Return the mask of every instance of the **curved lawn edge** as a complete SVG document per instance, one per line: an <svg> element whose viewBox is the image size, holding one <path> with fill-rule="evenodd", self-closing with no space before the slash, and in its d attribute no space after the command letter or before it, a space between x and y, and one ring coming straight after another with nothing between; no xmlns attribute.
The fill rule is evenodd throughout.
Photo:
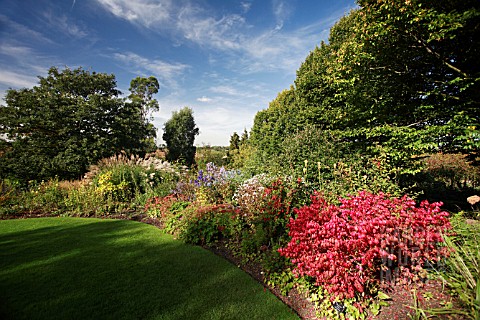
<svg viewBox="0 0 480 320"><path fill-rule="evenodd" d="M185 244L164 233L154 226L134 221L90 218L35 218L35 219L0 220L0 318L5 319L94 319L132 319L137 318L160 319L298 319L297 315L274 295L243 271L222 258L200 247Z"/></svg>

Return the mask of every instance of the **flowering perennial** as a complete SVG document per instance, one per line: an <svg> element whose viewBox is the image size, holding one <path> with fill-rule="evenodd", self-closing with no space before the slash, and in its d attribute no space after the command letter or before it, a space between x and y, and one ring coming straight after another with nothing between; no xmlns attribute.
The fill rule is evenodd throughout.
<svg viewBox="0 0 480 320"><path fill-rule="evenodd" d="M199 170L197 177L194 181L195 187L201 187L205 186L210 187L215 184L222 184L232 178L239 173L236 171L230 171L226 170L223 166L217 167L214 163L210 162L206 164L206 170Z"/></svg>
<svg viewBox="0 0 480 320"><path fill-rule="evenodd" d="M288 226L291 240L286 247L279 249L280 254L291 259L296 266L294 274L314 277L317 285L327 289L333 299L353 298L358 294L369 290L370 286L378 284L380 280L377 275L385 273L389 275L396 274L401 282L415 280L425 263L434 263L447 254L446 248L438 245L443 241L442 232L450 228L448 213L440 211L441 203L429 203L425 200L416 208L414 200L405 196L401 198L391 198L382 193L376 195L366 192L360 192L358 196L342 199L340 206L329 205L317 192L312 199L312 204L295 210L297 217L291 219Z"/></svg>
<svg viewBox="0 0 480 320"><path fill-rule="evenodd" d="M261 210L261 206L263 202L265 189L274 179L265 174L261 174L253 177L244 181L242 185L239 186L233 197L233 199L246 215L254 215Z"/></svg>

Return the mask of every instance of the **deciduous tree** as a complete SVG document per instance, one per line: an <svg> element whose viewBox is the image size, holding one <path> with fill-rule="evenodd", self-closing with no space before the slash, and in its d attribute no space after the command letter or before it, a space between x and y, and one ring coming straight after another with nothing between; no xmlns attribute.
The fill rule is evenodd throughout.
<svg viewBox="0 0 480 320"><path fill-rule="evenodd" d="M360 7L339 20L331 30L328 43L322 43L310 53L298 71L294 87L279 94L266 110L262 110L256 115L251 133L251 142L256 148L256 157L264 160L277 156L281 144L287 137L309 125L331 133L337 143L349 145L338 149L360 152L367 156L387 155L387 162L394 173L412 173L416 171L415 156L433 151L460 152L479 158L480 145L480 118L478 113L480 97L480 44L477 40L480 30L480 1L441 0L437 1L423 0L400 1L390 0L358 0Z"/></svg>
<svg viewBox="0 0 480 320"><path fill-rule="evenodd" d="M199 134L199 130L196 126L193 115L193 110L185 106L182 110L173 112L172 117L165 123L164 128L163 138L167 145L168 151L167 156L167 160L172 161L178 161L183 162L187 165L192 165L195 161L195 154L196 148L194 145L195 136Z"/></svg>
<svg viewBox="0 0 480 320"><path fill-rule="evenodd" d="M86 170L88 166L103 158L124 150L128 153L145 153L145 141L156 134L150 124L142 119L140 107L141 103L127 103L120 96L120 91L116 89L115 75L85 71L81 68L60 70L52 66L45 77L39 77L39 84L31 89L8 90L5 99L6 105L0 107L0 133L1 137L0 168L0 178L10 177L25 181L47 179L56 176L62 179L71 179L80 177ZM151 94L146 100L152 101Z"/></svg>

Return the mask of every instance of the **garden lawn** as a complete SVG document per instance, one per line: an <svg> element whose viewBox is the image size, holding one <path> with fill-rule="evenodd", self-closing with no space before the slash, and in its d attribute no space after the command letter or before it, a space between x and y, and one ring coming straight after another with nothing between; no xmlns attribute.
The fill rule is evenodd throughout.
<svg viewBox="0 0 480 320"><path fill-rule="evenodd" d="M183 244L150 225L132 221L71 218L41 218L0 221L0 318L7 319L299 319L292 311L272 294L240 269L210 252L198 247Z"/></svg>

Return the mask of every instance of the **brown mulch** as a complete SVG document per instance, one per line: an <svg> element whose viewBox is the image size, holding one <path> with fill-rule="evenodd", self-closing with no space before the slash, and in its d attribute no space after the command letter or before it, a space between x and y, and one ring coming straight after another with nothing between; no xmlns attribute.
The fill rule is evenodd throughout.
<svg viewBox="0 0 480 320"><path fill-rule="evenodd" d="M318 320L313 303L307 299L307 297L296 289L290 290L287 296L283 296L278 288L269 287L265 282L265 278L262 269L258 263L244 263L241 258L236 256L220 241L215 244L210 246L202 246L206 249L224 258L244 271L274 294L294 311L303 320ZM390 296L389 305L382 308L380 314L375 317L371 317L368 319L389 320L401 320L412 319L409 315L413 314L412 308L415 303L412 292L412 288L408 288L403 286L394 286L386 293ZM416 288L417 303L422 309L442 308L446 302L451 302L458 307L458 303L449 295L447 290L440 281L429 280L420 288ZM115 215L101 216L96 218L111 219L132 220L156 226L158 228L162 228L160 221L142 214L138 215L120 214ZM20 213L13 215L0 216L0 220L13 219L40 218L43 217L56 217L56 216L39 212L30 212L28 213ZM462 320L467 318L456 315L447 314L434 317L431 319L448 320Z"/></svg>

